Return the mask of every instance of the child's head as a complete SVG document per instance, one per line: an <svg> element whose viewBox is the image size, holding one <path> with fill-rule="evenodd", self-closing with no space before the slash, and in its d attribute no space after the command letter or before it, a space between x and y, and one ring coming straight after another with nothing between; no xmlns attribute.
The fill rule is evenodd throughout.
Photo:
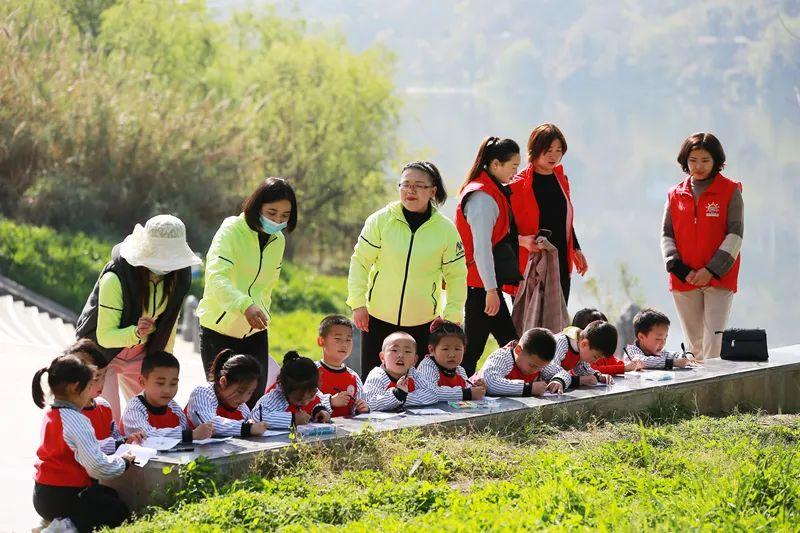
<svg viewBox="0 0 800 533"><path fill-rule="evenodd" d="M555 338L551 332L544 328L535 327L525 331L513 351L516 366L525 374L533 374L542 370L551 362L555 354L556 344Z"/></svg>
<svg viewBox="0 0 800 533"><path fill-rule="evenodd" d="M665 347L668 335L670 324L670 319L664 314L654 309L650 308L641 311L635 316L633 322L635 334L639 345L646 353L653 354L660 353Z"/></svg>
<svg viewBox="0 0 800 533"><path fill-rule="evenodd" d="M322 349L324 362L335 367L340 367L350 355L352 351L353 341L353 330L354 326L351 320L342 315L328 315L322 321L319 327L317 343Z"/></svg>
<svg viewBox="0 0 800 533"><path fill-rule="evenodd" d="M724 168L726 157L720 142L712 133L700 132L691 135L685 139L681 146L677 159L683 171L700 180L715 176L718 172Z"/></svg>
<svg viewBox="0 0 800 533"><path fill-rule="evenodd" d="M484 139L480 146L474 162L461 188L463 189L467 184L475 179L484 171L503 184L508 183L517 172L520 162L520 147L513 139L501 139L495 136Z"/></svg>
<svg viewBox="0 0 800 533"><path fill-rule="evenodd" d="M581 331L578 342L580 357L581 360L588 363L594 363L601 358L612 356L616 350L618 335L615 326L605 321L597 320L590 323Z"/></svg>
<svg viewBox="0 0 800 533"><path fill-rule="evenodd" d="M261 372L261 366L253 356L246 354L236 354L233 350L223 349L216 357L211 366L208 379L215 384L218 398L229 408L235 408L244 403L252 396L256 389Z"/></svg>
<svg viewBox="0 0 800 533"><path fill-rule="evenodd" d="M90 339L84 338L77 341L71 345L64 351L64 355L74 355L86 364L95 368L94 376L90 384L91 394L89 404L95 398L102 394L108 363L101 349Z"/></svg>
<svg viewBox="0 0 800 533"><path fill-rule="evenodd" d="M465 349L466 337L464 331L458 324L449 321L439 320L435 320L431 325L428 347L429 352L439 366L449 370L454 370L462 363Z"/></svg>
<svg viewBox="0 0 800 533"><path fill-rule="evenodd" d="M594 308L583 308L574 314L571 325L582 330L586 328L591 322L598 321L608 322L606 315Z"/></svg>
<svg viewBox="0 0 800 533"><path fill-rule="evenodd" d="M269 233L274 233L285 228L287 232L291 232L295 229L298 217L296 195L290 184L281 177L268 177L243 202L242 209L246 221L251 230Z"/></svg>
<svg viewBox="0 0 800 533"><path fill-rule="evenodd" d="M317 393L319 381L319 370L312 359L300 355L295 351L289 351L285 355L278 379L285 395L290 404L302 407L310 403Z"/></svg>
<svg viewBox="0 0 800 533"><path fill-rule="evenodd" d="M563 156L567 151L567 145L565 137L559 128L553 124L541 124L532 131L527 144L528 157L528 161L533 164L538 169L547 173L552 173L553 168L560 163Z"/></svg>
<svg viewBox="0 0 800 533"><path fill-rule="evenodd" d="M392 377L398 378L408 373L409 369L415 365L417 360L417 351L416 342L412 336L404 332L395 332L385 338L382 345L382 350L379 355L384 367Z"/></svg>
<svg viewBox="0 0 800 533"><path fill-rule="evenodd" d="M143 390L146 401L155 407L163 407L168 405L174 398L178 390L180 366L179 362L175 356L165 351L159 351L147 355L142 362L141 373L139 377L139 383Z"/></svg>
<svg viewBox="0 0 800 533"><path fill-rule="evenodd" d="M52 360L49 366L39 369L35 374L32 381L32 395L34 403L40 408L45 408L45 394L41 384L41 379L44 373L48 374L48 386L55 399L68 401L81 408L91 400L91 389L90 385L95 373L95 368L87 364L75 355L61 355Z"/></svg>

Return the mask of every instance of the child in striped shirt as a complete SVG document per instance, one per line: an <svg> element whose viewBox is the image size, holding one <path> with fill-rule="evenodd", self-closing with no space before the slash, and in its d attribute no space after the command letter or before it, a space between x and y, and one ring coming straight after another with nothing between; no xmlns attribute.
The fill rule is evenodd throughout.
<svg viewBox="0 0 800 533"><path fill-rule="evenodd" d="M143 391L128 402L122 417L122 426L129 432L133 430L142 432L148 437L162 437L177 438L185 442L210 438L214 432L212 422L205 422L191 430L185 414L174 399L178 391L180 364L175 356L165 351L159 351L147 355L142 363L139 381Z"/></svg>
<svg viewBox="0 0 800 533"><path fill-rule="evenodd" d="M666 315L654 309L649 308L641 311L634 317L633 325L637 340L632 344L625 347L625 354L630 360L641 362L647 369L662 369L683 368L699 366L698 362L692 357L688 357L686 352L671 352L664 349L666 344L670 325L670 320Z"/></svg>
<svg viewBox="0 0 800 533"><path fill-rule="evenodd" d="M572 378L567 385L582 386L592 386L602 383L609 385L613 384L614 380L611 376L593 368L591 365L604 357L611 357L616 349L617 337L617 329L608 322L597 320L590 323L583 330L570 326L556 337L556 349L553 361L569 372Z"/></svg>
<svg viewBox="0 0 800 533"><path fill-rule="evenodd" d="M570 383L570 377L568 373L552 362L557 343L552 333L544 328L531 328L524 333L519 341L512 341L507 345L494 351L489 357L479 372L486 384L488 394L500 396L540 396L547 392L561 394Z"/></svg>
<svg viewBox="0 0 800 533"><path fill-rule="evenodd" d="M245 402L252 396L256 389L261 372L260 364L253 356L246 354L237 354L229 349L223 349L213 360L209 373L209 383L194 388L184 411L192 429L210 421L213 426L213 434L220 437L229 436L245 437L261 435L268 427L267 423L252 420L250 410Z"/></svg>
<svg viewBox="0 0 800 533"><path fill-rule="evenodd" d="M318 389L319 373L315 363L309 358L301 356L295 351L290 351L285 354L282 367L276 382L256 404L253 409L254 420L266 421L271 428L288 428L313 422L330 423L331 419L329 396L323 396Z"/></svg>
<svg viewBox="0 0 800 533"><path fill-rule="evenodd" d="M403 332L395 332L385 338L379 356L382 363L380 367L373 368L364 382L364 387L369 408L373 411L385 411L394 410L404 406L417 406L433 404L437 402L436 394L433 390L417 387L415 380L416 372L414 368L417 359L416 342L412 336Z"/></svg>
<svg viewBox="0 0 800 533"><path fill-rule="evenodd" d="M340 315L329 315L324 318L320 324L318 334L317 343L322 349L322 359L316 363L319 375L319 391L326 396L331 407L333 417L350 416L355 414L369 412L369 407L366 401L362 381L357 373L345 365L345 361L351 354L353 343L353 331L354 325L347 317Z"/></svg>
<svg viewBox="0 0 800 533"><path fill-rule="evenodd" d="M627 359L623 362L612 354L599 358L596 362L591 364L592 368L604 374L613 375L624 374L625 372L641 370L644 366L641 361L634 361ZM608 322L606 315L595 308L583 308L574 314L571 326L575 327L581 330L585 329L590 323L599 320L599 321Z"/></svg>
<svg viewBox="0 0 800 533"><path fill-rule="evenodd" d="M466 337L464 331L459 325L452 322L436 319L431 325L428 344L429 354L419 364L417 368L417 387L434 390L438 401L480 400L485 396L486 388L484 379L477 379L474 383L470 381L464 369L461 365L464 356Z"/></svg>

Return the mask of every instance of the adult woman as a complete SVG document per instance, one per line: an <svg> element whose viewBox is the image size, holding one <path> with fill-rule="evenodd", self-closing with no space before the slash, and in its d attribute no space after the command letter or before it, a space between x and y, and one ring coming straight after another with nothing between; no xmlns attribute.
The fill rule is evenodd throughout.
<svg viewBox="0 0 800 533"><path fill-rule="evenodd" d="M126 402L140 391L139 378L142 361L147 353L173 350L178 315L191 283L191 266L200 264L201 260L192 252L187 243L185 227L181 220L171 215L158 215L148 220L143 228L139 223L123 242L113 247L110 262L105 265L77 322L76 333L78 338L91 337L102 349L109 362L104 383L104 397L110 402L115 420L120 418L120 388Z"/></svg>
<svg viewBox="0 0 800 533"><path fill-rule="evenodd" d="M501 347L518 337L509 310L500 292L504 284L516 284L521 278L518 269L518 237L516 225L511 214L510 191L506 185L516 173L520 162L520 148L514 140L488 136L481 144L472 167L461 187L455 222L464 245L467 268L467 296L465 310L466 349L462 365L468 375L473 375L490 333Z"/></svg>
<svg viewBox="0 0 800 533"><path fill-rule="evenodd" d="M512 195L512 208L520 236L520 270L524 273L530 251L539 251L535 243L536 233L543 228L552 232L548 240L558 249L561 286L564 299L568 304L571 285L571 273L574 267L582 276L588 271L588 264L581 250L573 225L573 207L570 196L570 185L560 162L567 149L566 139L558 127L553 124L542 124L533 129L527 144L528 166L517 175L511 185Z"/></svg>
<svg viewBox="0 0 800 533"><path fill-rule="evenodd" d="M285 245L283 230L293 231L297 222L297 208L295 194L292 188L283 178L270 177L261 183L242 204L242 214L226 218L214 236L207 256L204 293L197 309L201 327L200 338L201 355L206 373L219 352L227 348L238 354L251 354L261 364L262 373L254 393L247 403L251 408L265 392L268 364L268 329L270 318L271 293L279 278Z"/></svg>
<svg viewBox="0 0 800 533"><path fill-rule="evenodd" d="M662 224L662 252L667 270L670 274L670 288L689 349L699 359L719 357L721 348L721 335L716 333L725 329L737 285L743 232L743 202L740 183L728 179L720 173L725 164L725 155L720 142L713 134L700 132L690 136L682 143L677 160L683 170L689 177L669 191Z"/></svg>
<svg viewBox="0 0 800 533"><path fill-rule="evenodd" d="M363 332L361 350L362 377L380 363L379 356L384 338L395 331L407 331L416 341L418 355L427 354L427 341L431 322L441 314L444 319L459 323L463 321L463 312L466 295L466 269L463 246L453 223L435 208L444 202L447 196L439 171L431 162L417 161L403 166L399 187L399 201L394 201L368 217L356 243L349 270L347 304L351 307L355 324ZM446 306L442 306L443 279L447 290Z"/></svg>

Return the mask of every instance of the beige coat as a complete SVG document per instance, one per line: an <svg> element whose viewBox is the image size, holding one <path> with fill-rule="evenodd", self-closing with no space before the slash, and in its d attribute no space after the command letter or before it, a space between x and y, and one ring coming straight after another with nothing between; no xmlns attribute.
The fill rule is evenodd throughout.
<svg viewBox="0 0 800 533"><path fill-rule="evenodd" d="M540 239L539 244L542 251L530 254L526 268L524 279L521 283L514 300L512 315L512 320L519 336L529 329L535 327L543 327L555 332L559 332L571 323L560 283L559 261L557 248L545 239Z"/></svg>

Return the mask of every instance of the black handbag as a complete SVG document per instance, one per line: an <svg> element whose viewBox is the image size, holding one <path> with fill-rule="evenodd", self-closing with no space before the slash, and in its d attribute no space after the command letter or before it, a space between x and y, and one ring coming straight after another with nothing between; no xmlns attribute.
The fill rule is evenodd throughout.
<svg viewBox="0 0 800 533"><path fill-rule="evenodd" d="M724 331L715 333L722 334L722 346L720 355L722 359L736 361L768 361L767 335L765 329L727 329Z"/></svg>

